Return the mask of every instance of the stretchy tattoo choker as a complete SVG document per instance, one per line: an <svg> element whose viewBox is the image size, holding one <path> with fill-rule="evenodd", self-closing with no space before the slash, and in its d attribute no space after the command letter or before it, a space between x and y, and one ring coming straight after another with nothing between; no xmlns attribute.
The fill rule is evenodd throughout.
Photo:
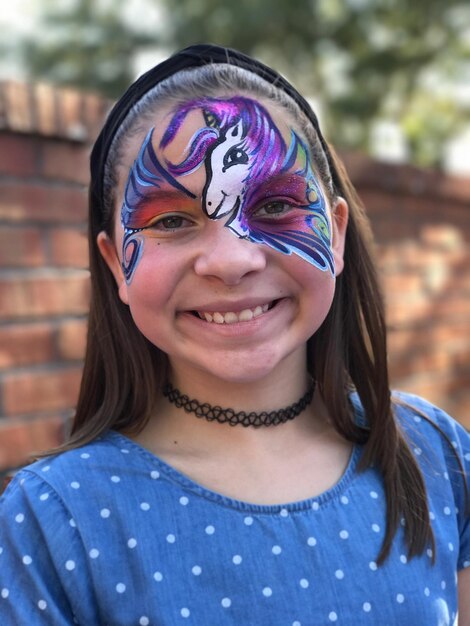
<svg viewBox="0 0 470 626"><path fill-rule="evenodd" d="M199 418L204 418L209 421L216 421L220 423L227 423L232 426L241 425L247 427L251 426L255 427L277 425L293 419L299 415L311 402L313 397L315 386L315 382L312 378L306 393L295 403L287 407L274 411L257 413L253 412L247 413L243 411L237 412L230 408L222 408L219 406L212 406L207 403L202 403L183 394L169 383L167 383L163 390L163 395L173 404L178 408L182 408L189 413L193 413Z"/></svg>

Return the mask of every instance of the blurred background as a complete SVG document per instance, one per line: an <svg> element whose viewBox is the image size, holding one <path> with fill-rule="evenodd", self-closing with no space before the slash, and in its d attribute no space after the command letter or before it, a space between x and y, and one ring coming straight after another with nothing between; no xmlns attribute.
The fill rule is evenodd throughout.
<svg viewBox="0 0 470 626"><path fill-rule="evenodd" d="M470 9L466 0L367 0L259 0L239 0L234 4L216 0L42 0L16 0L2 6L1 76L15 79L26 77L95 91L115 99L136 76L170 53L191 43L208 41L235 47L258 57L287 75L311 100L319 114L331 140L338 146L363 150L387 161L405 161L425 166L436 166L458 173L470 174L468 154L470 135Z"/></svg>
<svg viewBox="0 0 470 626"><path fill-rule="evenodd" d="M135 77L181 47L198 42L212 42L234 47L255 56L278 69L308 98L320 118L325 134L340 153L371 217L387 303L390 338L390 364L394 386L427 396L470 427L469 299L470 113L470 4L464 0L337 0L239 0L235 3L204 0L18 0L3 5L0 18L0 417L0 475L23 464L33 451L49 448L62 440L76 400L85 341L88 286L86 235L86 191L89 149L107 109Z"/></svg>

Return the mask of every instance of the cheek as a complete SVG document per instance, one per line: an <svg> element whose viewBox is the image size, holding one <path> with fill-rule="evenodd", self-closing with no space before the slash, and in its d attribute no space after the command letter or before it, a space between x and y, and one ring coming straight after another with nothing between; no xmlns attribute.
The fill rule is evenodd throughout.
<svg viewBox="0 0 470 626"><path fill-rule="evenodd" d="M137 324L140 320L144 320L148 314L154 316L162 312L172 294L174 287L178 280L174 259L169 259L163 247L152 241L143 240L142 253L135 268L132 278L127 287L128 299L131 313Z"/></svg>
<svg viewBox="0 0 470 626"><path fill-rule="evenodd" d="M329 271L323 271L314 267L308 262L297 257L291 257L295 261L292 273L300 287L300 292L299 299L303 314L311 321L314 327L313 332L321 325L326 317L331 307L335 292L336 280Z"/></svg>

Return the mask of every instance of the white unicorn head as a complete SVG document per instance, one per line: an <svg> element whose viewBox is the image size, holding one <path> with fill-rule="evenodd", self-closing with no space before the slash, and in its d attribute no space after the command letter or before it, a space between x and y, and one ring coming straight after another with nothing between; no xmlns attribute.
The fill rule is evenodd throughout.
<svg viewBox="0 0 470 626"><path fill-rule="evenodd" d="M203 195L205 203L205 212L212 218L219 218L235 211L241 206L244 190L244 182L249 172L249 155L245 147L243 132L242 120L230 127L226 131L214 145L206 161L206 182Z"/></svg>

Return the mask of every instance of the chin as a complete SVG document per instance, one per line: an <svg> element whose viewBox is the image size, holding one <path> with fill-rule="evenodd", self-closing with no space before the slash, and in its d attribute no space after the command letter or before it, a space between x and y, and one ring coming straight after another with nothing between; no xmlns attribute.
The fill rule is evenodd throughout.
<svg viewBox="0 0 470 626"><path fill-rule="evenodd" d="M221 371L221 370L210 372L212 376L226 383L233 384L246 384L255 383L265 378L271 374L271 370L264 368L249 368L249 370L245 367L243 371Z"/></svg>
<svg viewBox="0 0 470 626"><path fill-rule="evenodd" d="M289 357L283 357L275 351L269 351L265 350L258 352L252 350L248 352L239 353L232 351L222 354L213 354L210 361L191 362L185 359L185 365L197 369L201 375L205 373L212 378L219 379L221 382L237 384L248 384L258 382L272 375L275 370L282 366L284 362ZM177 363L171 363L177 369Z"/></svg>

